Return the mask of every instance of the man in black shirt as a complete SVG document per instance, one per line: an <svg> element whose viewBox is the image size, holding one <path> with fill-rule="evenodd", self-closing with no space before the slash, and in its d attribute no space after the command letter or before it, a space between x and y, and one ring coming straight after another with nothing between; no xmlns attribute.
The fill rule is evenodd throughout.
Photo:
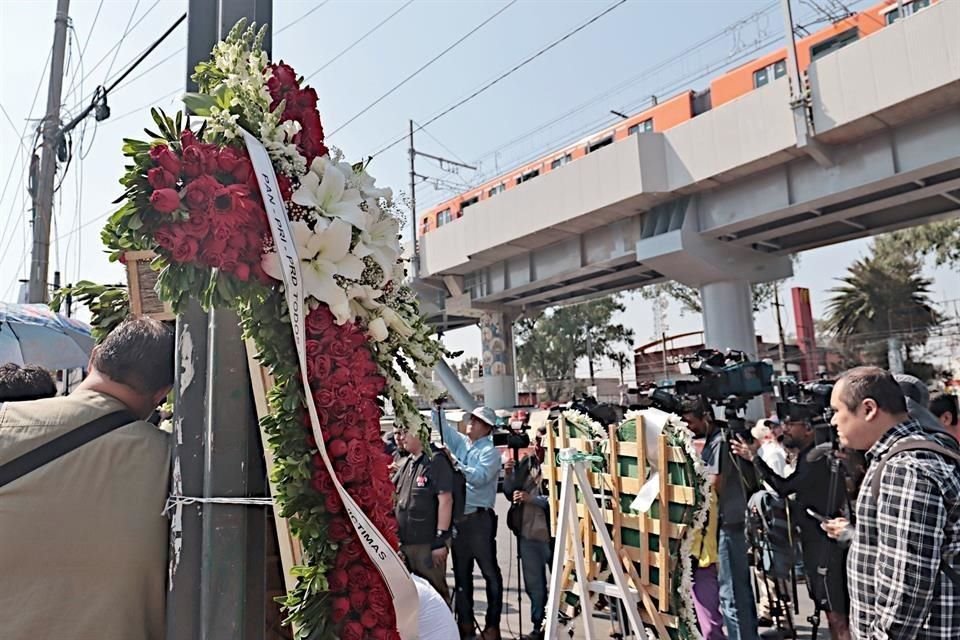
<svg viewBox="0 0 960 640"><path fill-rule="evenodd" d="M394 478L396 489L396 505L395 510L399 527L400 549L412 570L424 576L448 604L451 600L446 579L446 567L453 510L453 486L452 467L439 455L431 455L425 450L417 433L399 427L399 445L410 455L400 459Z"/></svg>
<svg viewBox="0 0 960 640"><path fill-rule="evenodd" d="M783 430L783 443L785 447L799 451L795 471L785 478L774 472L757 453L759 443L731 442L731 449L742 458L752 462L759 476L783 498L795 496L794 520L799 526L807 584L812 597L822 611L826 612L833 640L844 640L850 638L848 625L849 599L846 586L845 555L839 545L828 537L820 527L820 522L811 516L806 510L828 517L837 515L843 503L845 494L842 479L833 479L828 456L822 456L812 461L807 459L815 444L814 426L808 421L786 421Z"/></svg>

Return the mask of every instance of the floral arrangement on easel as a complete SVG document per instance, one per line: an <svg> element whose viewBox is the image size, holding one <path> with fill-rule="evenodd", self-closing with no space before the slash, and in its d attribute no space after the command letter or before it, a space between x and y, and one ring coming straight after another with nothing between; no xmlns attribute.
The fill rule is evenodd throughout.
<svg viewBox="0 0 960 640"><path fill-rule="evenodd" d="M303 396L311 393L326 451L340 484L395 550L398 543L392 509L393 490L381 441L379 420L385 400L391 402L398 422L417 428L425 439L430 430L401 383L404 375L428 398L437 396L427 373L445 352L421 318L414 294L405 283L399 242L400 214L389 189L377 187L365 164L346 162L340 152L326 146L314 88L307 87L288 64L271 64L262 48L263 34L240 22L195 71L199 92L185 97L188 108L205 120L199 128L191 118L151 110L157 131L145 130L150 140L125 139L124 154L129 159L120 209L110 218L102 237L118 261L126 251L154 250L158 295L180 312L191 298L205 306L237 310L246 335L256 343L259 360L276 382L268 396L270 415L260 420L275 454L276 504L303 546L304 566L297 568L298 585L283 601L290 621L301 638L381 639L399 637L393 604L385 583L364 550L321 458ZM303 387L283 289L281 268L253 166L243 139L243 129L257 137L269 153L301 262L302 284L309 308L305 319L308 389Z"/></svg>
<svg viewBox="0 0 960 640"><path fill-rule="evenodd" d="M696 532L704 530L709 512L710 477L693 442L695 436L678 416L668 415L662 430L669 446L681 449L684 454L683 470L684 480L694 491L694 506L691 513L685 516L687 526L680 541L679 554L675 556L676 568L671 575L672 582L670 591L672 595L671 608L678 618L678 637L687 640L701 640L692 593L693 567L693 544ZM626 414L621 426L643 419L643 411L631 411ZM661 517L669 517L669 509L660 508Z"/></svg>

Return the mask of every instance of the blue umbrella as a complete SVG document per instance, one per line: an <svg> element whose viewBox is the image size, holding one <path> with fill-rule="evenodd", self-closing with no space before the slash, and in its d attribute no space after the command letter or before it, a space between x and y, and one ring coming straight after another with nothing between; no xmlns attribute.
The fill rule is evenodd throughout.
<svg viewBox="0 0 960 640"><path fill-rule="evenodd" d="M36 365L51 370L81 368L86 367L95 342L91 334L91 328L85 323L53 312L44 304L12 304L0 303L0 363L11 362L22 365Z"/></svg>

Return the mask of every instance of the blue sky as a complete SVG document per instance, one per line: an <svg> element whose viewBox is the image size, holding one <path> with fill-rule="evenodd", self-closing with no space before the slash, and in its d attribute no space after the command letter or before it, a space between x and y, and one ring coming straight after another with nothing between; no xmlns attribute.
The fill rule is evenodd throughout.
<svg viewBox="0 0 960 640"><path fill-rule="evenodd" d="M638 111L637 105L656 92L664 97L683 88L706 86L705 69L753 56L756 43L774 43L783 26L776 2L747 0L630 0L478 97L432 124L416 143L424 151L479 163L480 171L448 174L423 159L417 169L448 182L469 184L614 120L608 110ZM519 0L388 97L342 129L344 123L429 60L509 2L414 0L369 38L310 79L320 95L321 114L331 142L357 160L405 134L408 119L423 122L614 3L610 0ZM135 77L170 55L167 61L118 89L108 98L113 117L96 127L91 119L83 135L83 159L76 157L55 200L57 230L51 253L51 270L59 265L65 282L87 279L103 282L121 282L122 270L108 263L99 243L99 228L121 190L117 181L122 173L121 137L136 137L149 122L149 104L173 109L185 75L184 24L131 76ZM0 102L12 122L0 113L0 182L14 169L0 204L0 300L11 301L29 266L29 228L22 171L24 156L19 141L28 117L42 117L46 95L46 77L41 78L52 40L55 0L3 0L0 4ZM73 0L70 11L75 33L63 102L74 111L86 102L94 86L117 73L187 9L183 0L105 0L94 26L99 0ZM274 59L283 59L308 75L406 3L404 1L332 0L328 2L275 0L274 23L278 29L292 24L274 38ZM815 317L822 314L825 294L853 259L867 253L867 240L804 253L791 286L806 286L812 290ZM378 155L371 169L381 184L408 191L406 142ZM640 343L654 332L650 304L634 295L622 321L635 329ZM934 271L936 300L956 297L960 276L943 269ZM450 347L478 353L479 333L473 328L447 335ZM670 332L700 329L700 317L680 314L672 304L668 319ZM427 184L418 189L418 202L425 206L450 195ZM772 339L776 333L772 312L757 315L758 330ZM795 2L795 14L801 24L813 18L811 9ZM142 19L113 52L127 25ZM74 75L82 48L83 73ZM44 81L32 110L33 91ZM738 27L724 31L725 26L746 18ZM699 48L689 48L713 36L717 36Z"/></svg>

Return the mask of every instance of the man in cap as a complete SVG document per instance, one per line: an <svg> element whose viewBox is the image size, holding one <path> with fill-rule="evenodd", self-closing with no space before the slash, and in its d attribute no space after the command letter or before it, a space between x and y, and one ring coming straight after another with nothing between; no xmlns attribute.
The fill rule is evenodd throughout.
<svg viewBox="0 0 960 640"><path fill-rule="evenodd" d="M455 583L455 609L461 638L471 638L475 627L473 604L473 567L476 560L486 585L487 607L484 628L480 636L481 640L500 640L500 624L503 600L503 582L496 555L496 538L498 519L494 510L501 459L491 437L496 421L495 412L487 407L481 406L471 411L465 434L459 432L448 425L441 410L438 420L446 446L458 461L467 483L464 516L457 528L452 547Z"/></svg>

